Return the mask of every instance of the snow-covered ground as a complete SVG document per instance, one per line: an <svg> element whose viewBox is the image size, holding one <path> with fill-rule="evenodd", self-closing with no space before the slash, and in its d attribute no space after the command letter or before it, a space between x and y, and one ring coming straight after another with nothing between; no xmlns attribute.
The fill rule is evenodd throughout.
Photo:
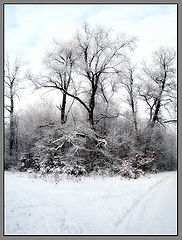
<svg viewBox="0 0 182 240"><path fill-rule="evenodd" d="M119 177L108 178L96 177L84 178L79 181L66 180L64 179L57 183L29 177L27 173L21 173L5 172L5 234L8 235L68 235L128 235L143 235L141 234L150 235L177 235L177 189L176 185L177 179L177 172L170 172L148 175L135 180L120 179Z"/></svg>

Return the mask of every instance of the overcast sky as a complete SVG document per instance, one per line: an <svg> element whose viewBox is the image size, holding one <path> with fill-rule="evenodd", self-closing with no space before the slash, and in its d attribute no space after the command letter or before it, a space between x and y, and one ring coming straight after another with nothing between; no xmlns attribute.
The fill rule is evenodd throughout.
<svg viewBox="0 0 182 240"><path fill-rule="evenodd" d="M143 58L148 59L154 49L162 45L172 46L172 47L176 48L177 42L177 5L173 4L134 4L106 4L102 5L96 4L54 4L50 5L46 4L41 5L39 4L21 4L5 4L5 52L8 52L10 55L14 54L21 55L25 61L32 68L34 72L39 71L41 64L41 59L45 51L51 47L52 43L52 39L69 39L84 22L87 22L91 25L104 25L109 28L109 27L118 32L124 32L131 35L134 35L138 38L137 47L133 56L133 61L139 61Z"/></svg>

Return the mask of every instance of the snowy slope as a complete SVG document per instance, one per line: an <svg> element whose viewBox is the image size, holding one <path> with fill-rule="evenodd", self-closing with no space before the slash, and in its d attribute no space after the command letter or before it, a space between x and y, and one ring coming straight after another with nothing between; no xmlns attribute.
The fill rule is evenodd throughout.
<svg viewBox="0 0 182 240"><path fill-rule="evenodd" d="M82 235L92 234L90 235L128 234L176 234L176 172L169 172L151 175L134 180L122 180L118 177L108 178L95 177L89 178L84 178L78 182L67 180L62 180L57 184L53 182L28 177L28 174L7 172L5 174L5 234L10 235L31 235L58 235L65 234Z"/></svg>

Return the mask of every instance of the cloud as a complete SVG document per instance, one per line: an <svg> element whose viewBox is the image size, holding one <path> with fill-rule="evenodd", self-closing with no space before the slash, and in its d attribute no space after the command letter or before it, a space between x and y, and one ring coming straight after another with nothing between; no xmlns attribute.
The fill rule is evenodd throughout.
<svg viewBox="0 0 182 240"><path fill-rule="evenodd" d="M154 46L164 43L172 45L175 45L177 34L176 11L176 5L157 5L153 4L149 5L142 5L138 4L132 5L123 4L109 5L97 5L93 4L87 5L74 4L42 5L37 4L25 5L13 5L9 4L5 6L5 24L5 48L12 52L22 52L26 54L33 47L43 51L49 47L53 38L62 39L68 39L75 33L77 28L81 26L83 22L88 21L91 25L100 24L112 28L120 32L125 32L129 34L135 35L139 38L143 46L143 42L148 45Z"/></svg>
<svg viewBox="0 0 182 240"><path fill-rule="evenodd" d="M35 60L32 58L35 54L41 58L46 50L51 46L53 38L58 39L66 39L70 38L75 33L77 28L81 25L87 15L91 12L93 8L86 5L81 6L79 5L32 5L9 5L5 5L5 50L12 54L19 54L24 56L25 60L31 62L29 63L35 65Z"/></svg>
<svg viewBox="0 0 182 240"><path fill-rule="evenodd" d="M139 5L114 5L109 8L106 7L93 16L88 18L88 22L93 25L96 24L102 24L112 28L117 31L124 32L133 35L137 36L138 40L138 46L134 58L137 59L145 57L143 56L149 57L154 49L161 45L168 45L176 47L177 41L177 9L176 5Z"/></svg>

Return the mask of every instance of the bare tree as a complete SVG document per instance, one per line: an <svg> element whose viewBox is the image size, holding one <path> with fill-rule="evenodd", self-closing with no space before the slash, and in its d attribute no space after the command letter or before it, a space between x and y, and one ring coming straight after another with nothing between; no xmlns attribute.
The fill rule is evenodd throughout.
<svg viewBox="0 0 182 240"><path fill-rule="evenodd" d="M87 108L89 116L89 122L94 126L94 115L95 101L99 88L107 102L104 86L106 82L111 80L116 72L121 68L121 64L123 63L126 49L133 49L135 44L135 38L128 37L123 34L117 35L116 37L112 38L111 32L103 27L89 28L86 23L83 27L83 32L79 32L76 37L78 44L78 51L79 55L78 70L79 74L83 76L87 80L90 89L88 103Z"/></svg>
<svg viewBox="0 0 182 240"><path fill-rule="evenodd" d="M143 69L145 74L145 81L143 78L144 87L139 88L139 94L144 100L147 104L150 110L150 119L149 121L153 128L156 122L160 122L162 123L159 115L163 109L161 108L165 108L169 111L168 106L176 100L176 79L175 60L176 54L174 49L161 47L156 51L154 52L153 57L153 63L149 68L145 65Z"/></svg>
<svg viewBox="0 0 182 240"><path fill-rule="evenodd" d="M62 99L61 105L56 107L61 111L61 123L63 124L66 122L68 114L70 110L69 108L67 112L66 113L67 97L67 93L70 86L71 84L73 88L73 70L76 58L74 50L74 46L72 42L65 43L63 42L55 42L56 46L54 50L48 51L45 57L44 62L47 71L46 72L43 76L43 74L39 75L41 76L35 77L31 75L33 74L27 73L27 77L34 83L37 89L42 88L48 88L55 89L61 91ZM70 107L72 106L74 101L73 100Z"/></svg>
<svg viewBox="0 0 182 240"><path fill-rule="evenodd" d="M17 128L17 119L15 116L15 98L18 97L19 99L18 92L21 88L22 90L22 84L20 84L20 77L19 75L22 64L22 63L21 59L17 57L12 63L9 58L10 57L7 57L4 64L4 75L5 91L5 95L7 104L5 104L5 109L8 111L9 115L9 150L10 158L12 158L14 153L15 150L16 152L17 146L17 138L16 134Z"/></svg>

